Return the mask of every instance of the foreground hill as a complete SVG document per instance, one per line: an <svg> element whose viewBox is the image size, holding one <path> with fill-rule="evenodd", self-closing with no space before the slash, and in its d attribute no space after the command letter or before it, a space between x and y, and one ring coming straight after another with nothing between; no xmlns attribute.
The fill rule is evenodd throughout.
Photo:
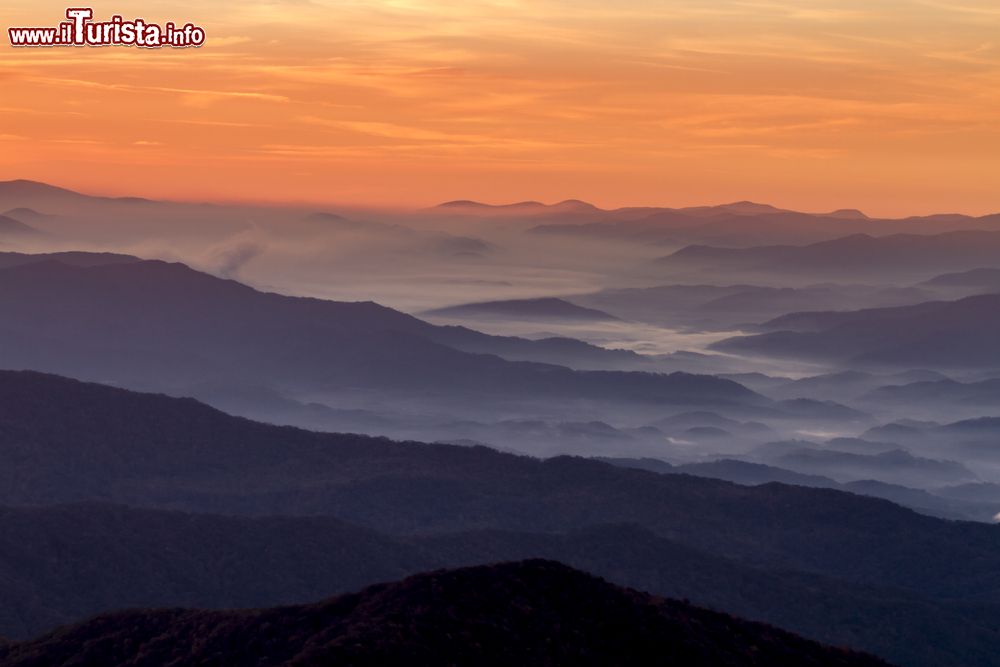
<svg viewBox="0 0 1000 667"><path fill-rule="evenodd" d="M263 607L304 602L433 569L536 558L556 560L620 584L769 623L833 645L859 647L904 665L989 664L980 658L1000 651L1000 642L991 623L997 607L936 600L896 588L855 584L819 575L783 570L770 571L683 545L636 526L605 524L559 534L488 530L459 532L406 538L382 535L326 517L234 517L129 508L97 504L83 505L0 509L0 636L26 640L64 624L116 609L184 606L204 608Z"/></svg>
<svg viewBox="0 0 1000 667"><path fill-rule="evenodd" d="M1000 294L968 297L957 301L929 302L911 306L840 312L799 313L783 316L762 325L769 333L727 339L714 345L720 350L769 356L916 368L984 368L1000 366L1000 346L995 345L1000 336Z"/></svg>
<svg viewBox="0 0 1000 667"><path fill-rule="evenodd" d="M99 664L103 667L150 667L171 664L205 664L259 667L316 664L389 665L617 665L670 664L711 667L755 665L873 667L886 664L876 658L820 645L776 629L615 586L551 561L526 562L430 573L312 605L261 610L217 612L174 610L121 612L98 617L29 642L0 649L0 666L15 667Z"/></svg>

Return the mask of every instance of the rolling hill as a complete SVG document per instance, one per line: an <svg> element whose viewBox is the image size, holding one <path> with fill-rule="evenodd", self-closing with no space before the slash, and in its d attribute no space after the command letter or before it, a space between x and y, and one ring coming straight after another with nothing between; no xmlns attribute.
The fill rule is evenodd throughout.
<svg viewBox="0 0 1000 667"><path fill-rule="evenodd" d="M709 667L755 665L875 666L887 664L870 656L822 646L776 629L625 589L550 561L528 561L425 574L310 605L246 611L138 610L105 615L25 643L0 648L0 666L15 667L99 664L105 667L135 667L186 664L282 666L309 664L393 665L628 665L662 663Z"/></svg>
<svg viewBox="0 0 1000 667"><path fill-rule="evenodd" d="M772 484L749 487L682 474L662 475L569 457L541 460L474 447L404 443L360 436L317 433L265 425L228 416L191 400L137 393L32 373L0 373L0 504L14 506L91 502L126 504L146 510L13 510L0 512L3 538L13 542L0 551L8 600L35 601L23 619L61 618L108 603L140 604L141 593L155 601L219 599L237 604L254 595L292 596L314 584L340 589L339 581L371 581L399 569L424 568L426 563L475 564L503 558L557 557L622 582L682 595L831 641L871 649L905 664L927 666L955 660L967 665L987 665L1000 644L989 628L1000 604L1000 530L991 525L944 521L914 513L887 502L837 491ZM147 588L124 586L144 562L161 573ZM224 541L239 545L243 560L229 564L230 579L208 576L231 557ZM225 518L129 514L155 509L231 515ZM314 571L315 559L332 550L338 557L329 575ZM52 564L38 561L38 552L79 555ZM837 592L837 602L815 607L816 591ZM83 596L56 594L77 591L81 575L95 584ZM917 649L915 642L933 635L935 650ZM188 573L196 565L210 568L207 576ZM356 529L320 517L333 517L365 529ZM277 539L281 548L253 549ZM397 551L392 539L409 545ZM136 562L119 566L132 553Z"/></svg>
<svg viewBox="0 0 1000 667"><path fill-rule="evenodd" d="M93 501L238 514L326 515L396 534L490 528L526 531L562 531L599 523L636 523L701 549L719 549L735 557L776 559L807 569L942 592L951 596L967 590L982 598L1000 598L1000 578L993 584L991 548L1000 553L1000 531L986 525L939 522L884 502L831 491L776 485L749 487L680 475L658 475L571 457L542 460L496 452L487 448L405 443L353 435L321 434L234 418L190 400L138 393L31 373L0 373L0 449L7 463L0 471L0 504L15 505ZM950 564L931 581L897 565L889 576L880 570L880 558L903 558L917 535L926 548L933 542ZM802 541L796 531L809 530L821 516L831 529ZM963 554L983 559L957 569L952 562ZM921 568L934 568L936 560L925 553ZM865 554L860 561L846 555Z"/></svg>

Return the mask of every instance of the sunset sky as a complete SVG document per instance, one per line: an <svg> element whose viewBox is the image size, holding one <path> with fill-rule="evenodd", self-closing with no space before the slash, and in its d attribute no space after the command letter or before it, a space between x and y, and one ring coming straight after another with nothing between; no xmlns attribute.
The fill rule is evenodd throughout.
<svg viewBox="0 0 1000 667"><path fill-rule="evenodd" d="M459 197L488 201L585 199L602 206L703 204L749 199L811 211L851 207L889 215L952 211L983 213L1000 211L1000 5L994 0L745 0L412 0L245 2L105 2L93 5L98 20L116 13L157 22L193 22L207 29L207 46L183 51L106 48L13 49L6 40L10 25L56 25L65 14L64 2L10 0L4 4L0 64L0 178L30 178L90 192L186 199L425 205Z"/></svg>

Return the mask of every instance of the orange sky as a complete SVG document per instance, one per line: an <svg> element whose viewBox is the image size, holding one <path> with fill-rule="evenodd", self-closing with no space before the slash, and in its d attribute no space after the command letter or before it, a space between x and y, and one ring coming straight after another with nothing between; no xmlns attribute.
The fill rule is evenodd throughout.
<svg viewBox="0 0 1000 667"><path fill-rule="evenodd" d="M296 201L423 205L460 197L492 201L580 198L605 206L646 204L685 205L751 199L807 210L858 207L875 214L1000 211L1000 7L995 0L744 0L345 0L108 2L95 5L97 19L119 13L152 21L195 21L209 33L205 48L182 51L105 48L12 49L3 34L0 56L0 178L32 178L87 191L184 199ZM67 6L45 0L7 0L2 26L55 25Z"/></svg>

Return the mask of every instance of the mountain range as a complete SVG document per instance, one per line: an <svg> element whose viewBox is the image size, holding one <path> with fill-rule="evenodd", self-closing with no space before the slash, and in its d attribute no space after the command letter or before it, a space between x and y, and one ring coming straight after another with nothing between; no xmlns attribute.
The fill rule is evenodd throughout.
<svg viewBox="0 0 1000 667"><path fill-rule="evenodd" d="M769 665L786 666L874 667L887 664L867 655L823 646L765 625L749 623L715 612L621 588L554 562L534 560L523 562L430 573L308 605L242 611L138 610L104 615L26 643L0 646L0 666L23 667L99 664L103 667L157 667L168 664L287 666L313 664L390 665L596 665L680 664L698 667Z"/></svg>
<svg viewBox="0 0 1000 667"><path fill-rule="evenodd" d="M235 419L191 400L141 394L38 374L0 373L0 452L7 463L0 472L3 505L109 502L147 508L263 517L255 523L230 517L231 528L180 515L135 519L136 533L118 510L108 510L104 529L73 518L73 510L14 510L3 534L23 546L4 550L20 591L4 599L32 598L25 586L34 580L39 590L58 590L51 577L60 575L72 596L63 614L99 605L115 581L114 550L101 547L101 540L119 541L118 553L128 555L128 540L142 540L158 526L165 532L138 551L156 558L157 544L190 544L197 535L218 534L170 570L157 559L149 568L191 583L185 562L223 562L211 553L223 538L242 544L308 540L312 547L282 551L239 550L249 561L228 580L201 579L199 586L151 582L165 591L240 591L245 577L270 570L253 564L259 557L299 561L244 591L294 594L307 584L296 575L329 548L323 540L342 540L343 561L356 582L386 576L409 565L399 560L416 553L412 571L426 567L429 558L451 566L542 556L551 557L656 593L676 592L714 607L780 625L827 642L870 650L906 665L948 664L988 665L1000 642L987 622L1000 600L1000 535L995 526L938 520L883 501L838 491L772 484L750 487L686 475L664 475L569 457L540 460L474 447L404 443L358 436L313 433ZM316 538L320 517L331 517L408 542L416 551L391 548L381 557L386 538L334 526L328 538ZM54 546L62 535L69 545L49 552L81 555L53 569L32 556L32 538ZM82 577L95 583L94 593L78 587L81 570L94 573L95 561L85 554L106 552L106 574ZM267 524L274 515L306 518L304 524ZM933 651L918 642L933 636Z"/></svg>
<svg viewBox="0 0 1000 667"><path fill-rule="evenodd" d="M0 364L9 368L30 368L159 389L210 382L283 385L312 390L375 389L385 391L501 395L525 395L689 403L752 403L762 399L734 382L704 377L615 372L581 372L551 364L565 363L588 368L632 366L649 368L647 361L631 352L609 350L566 339L531 340L490 336L460 327L436 327L416 318L370 302L344 303L266 293L175 264L79 254L70 255L0 256L0 305L7 315L0 336L4 343Z"/></svg>
<svg viewBox="0 0 1000 667"><path fill-rule="evenodd" d="M792 211L752 202L737 202L732 204L674 209L666 208L626 208L574 218L568 216L560 219L533 218L536 226L530 229L533 234L569 239L587 239L645 245L682 246L693 244L709 244L746 248L777 243L810 244L856 235L886 236L896 234L935 234L944 231L973 230L995 231L1000 229L1000 215L996 214L977 217L954 214L935 215L897 219L870 218L860 211L849 209L817 214Z"/></svg>
<svg viewBox="0 0 1000 667"><path fill-rule="evenodd" d="M1000 349L994 344L1000 334L1000 295L980 295L953 301L928 302L910 306L855 311L794 313L772 320L760 326L769 333L727 339L713 345L719 350L749 354L838 362L863 366L922 368L987 368L1000 366Z"/></svg>
<svg viewBox="0 0 1000 667"><path fill-rule="evenodd" d="M849 274L855 281L860 277L871 279L926 280L944 272L964 270L990 265L995 262L1000 250L1000 231L961 230L935 234L899 234L877 237L866 234L855 234L806 245L770 245L742 248L690 245L656 261L654 266L665 271L679 272L692 270L722 272L729 276L751 275L792 276L808 276L814 279L837 279Z"/></svg>

